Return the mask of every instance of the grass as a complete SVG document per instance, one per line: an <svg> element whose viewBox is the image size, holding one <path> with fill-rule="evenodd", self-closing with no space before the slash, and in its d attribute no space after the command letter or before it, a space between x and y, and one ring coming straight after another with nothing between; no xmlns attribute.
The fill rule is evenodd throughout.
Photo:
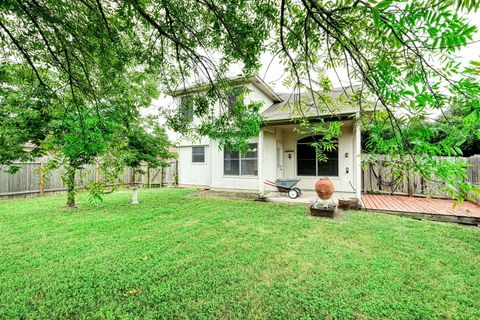
<svg viewBox="0 0 480 320"><path fill-rule="evenodd" d="M123 191L107 196L98 207L89 206L84 195L80 198L78 210L63 209L64 195L39 198L0 201L0 319L30 318L303 318L365 319L369 318L408 319L480 319L480 228L419 221L387 215L352 212L335 221L305 216L306 207L246 201L195 197L192 190L170 189L140 190L140 206L130 206L130 193Z"/></svg>

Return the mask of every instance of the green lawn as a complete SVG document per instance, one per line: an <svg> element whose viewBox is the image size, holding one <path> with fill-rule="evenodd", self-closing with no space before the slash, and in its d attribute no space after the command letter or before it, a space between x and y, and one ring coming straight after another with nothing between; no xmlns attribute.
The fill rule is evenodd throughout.
<svg viewBox="0 0 480 320"><path fill-rule="evenodd" d="M193 190L169 189L140 190L140 206L130 206L130 193L123 191L107 196L98 207L89 206L84 195L80 197L79 208L74 210L63 209L64 195L39 198L0 201L0 319L29 318L268 318L387 318L391 319L480 318L480 228L419 221L387 215L352 212L335 221L306 216L306 207L192 196Z"/></svg>

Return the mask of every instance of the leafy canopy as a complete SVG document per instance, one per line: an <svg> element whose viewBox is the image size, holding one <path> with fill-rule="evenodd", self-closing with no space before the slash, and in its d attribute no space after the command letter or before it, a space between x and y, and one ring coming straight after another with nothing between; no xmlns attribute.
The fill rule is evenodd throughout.
<svg viewBox="0 0 480 320"><path fill-rule="evenodd" d="M259 70L261 53L267 51L280 58L288 75L285 84L297 93L307 93L308 101L301 101L305 95L298 95L298 106L311 105L319 111L329 110L331 106L326 94L332 82L327 75L327 70L333 70L336 78L342 69L347 73L347 88L359 83L362 87L354 93L346 92L346 101L361 106L360 119L364 119L366 109L381 108L386 116L367 119L390 129L391 136L373 136L372 153L388 152L409 162L428 179L439 177L445 180L455 195L463 196L472 188L466 183L457 188L453 182L463 179L464 171L461 167L446 165L436 158L442 154L459 155L460 146L472 132L472 124L480 120L478 65L464 66L455 55L459 49L473 41L477 30L465 17L465 13L478 11L479 2L475 0L451 0L373 1L351 0L322 1L314 0L257 0L253 1L219 0L95 0L68 1L38 0L27 1L5 0L0 15L1 69L31 70L15 79L14 87L26 86L28 80L33 89L20 99L32 104L30 97L43 101L26 114L15 108L14 101L19 101L18 93L8 91L12 96L2 100L2 121L14 117L33 120L38 128L53 115L62 121L72 135L63 135L67 142L78 133L83 142L79 146L86 149L90 138L84 134L85 128L102 124L105 118L125 120L138 117L138 106L146 104L154 94L147 89L143 96L137 92L143 81L130 81L133 73L141 74L163 93L170 93L196 81L206 81L209 87L205 94L193 96L194 112L200 122L179 121L179 113L173 113L169 123L179 131L206 135L220 140L222 145L231 148L241 147L249 137L257 133L262 123L256 103L227 109L229 94L235 86L226 76L231 64L239 63L247 77ZM420 125L434 114L461 107L466 111L446 128L434 143L429 140L436 129ZM2 162L11 159L19 153L15 146L22 141L41 139L34 134L52 135L52 129L31 130L28 124L18 131L14 131L15 139L2 155ZM104 152L105 148L101 142L91 150L64 149L87 159L92 154ZM324 126L302 118L302 130L317 132ZM107 121L107 125L99 129L102 135L115 127L115 121ZM213 111L216 99L224 106L219 114ZM333 124L326 137L339 131Z"/></svg>

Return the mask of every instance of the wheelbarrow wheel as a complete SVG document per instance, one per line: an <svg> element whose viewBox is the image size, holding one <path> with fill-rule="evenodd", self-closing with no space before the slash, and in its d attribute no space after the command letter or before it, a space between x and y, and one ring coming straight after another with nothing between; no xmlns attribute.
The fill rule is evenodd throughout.
<svg viewBox="0 0 480 320"><path fill-rule="evenodd" d="M294 187L296 188L292 188L297 191L298 195L301 195L302 193L302 192L298 187Z"/></svg>
<svg viewBox="0 0 480 320"><path fill-rule="evenodd" d="M289 198L294 199L298 197L299 195L298 191L294 189L292 189L288 191L288 194Z"/></svg>

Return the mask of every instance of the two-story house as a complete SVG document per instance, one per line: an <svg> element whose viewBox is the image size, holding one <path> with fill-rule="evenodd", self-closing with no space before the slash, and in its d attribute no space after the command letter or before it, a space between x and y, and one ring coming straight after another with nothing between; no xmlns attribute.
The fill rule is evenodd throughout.
<svg viewBox="0 0 480 320"><path fill-rule="evenodd" d="M348 103L334 102L344 93L344 89L334 90L329 94L333 101L331 110L326 113L309 113L308 116L312 122L321 117L326 121L342 121L341 134L336 142L338 146L335 151L328 152L328 161L318 161L315 149L311 144L316 137L300 135L294 128L298 125L293 110L293 102L295 97L291 94L280 94L275 92L257 76L250 79L237 79L239 84L247 87L249 92L244 99L246 104L250 101L261 102L263 106L261 112L266 121L257 137L251 139L248 152L244 154L221 149L217 141L208 138L204 138L194 143L182 139L179 145L178 172L178 181L180 186L202 187L217 190L248 191L257 192L261 196L275 189L264 184L264 180L271 180L291 178L300 180L297 186L303 190L313 190L318 177L327 177L333 181L336 191L360 199L361 195L361 137L358 119L360 110ZM196 90L201 90L199 85L173 92L177 104L181 103L182 97Z"/></svg>

